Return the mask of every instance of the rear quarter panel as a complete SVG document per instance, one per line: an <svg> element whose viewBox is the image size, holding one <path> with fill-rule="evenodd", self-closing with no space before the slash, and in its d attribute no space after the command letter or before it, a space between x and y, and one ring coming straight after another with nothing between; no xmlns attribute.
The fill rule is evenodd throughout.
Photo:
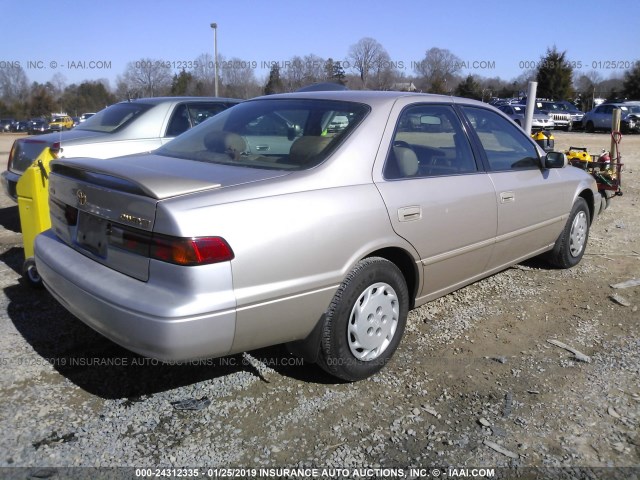
<svg viewBox="0 0 640 480"><path fill-rule="evenodd" d="M237 352L270 344L305 338L326 310L339 285L357 262L379 248L394 246L410 250L417 261L417 255L408 244L392 231L385 207L375 186L371 183L288 193L208 206L206 196L198 195L159 203L155 230L187 236L220 235L228 241L236 256L231 263L238 310L233 352ZM213 191L207 200L213 204L217 199Z"/></svg>

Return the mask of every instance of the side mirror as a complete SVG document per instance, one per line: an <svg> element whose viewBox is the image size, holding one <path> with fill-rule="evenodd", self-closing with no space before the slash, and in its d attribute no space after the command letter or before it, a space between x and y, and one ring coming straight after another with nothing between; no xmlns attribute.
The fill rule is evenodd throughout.
<svg viewBox="0 0 640 480"><path fill-rule="evenodd" d="M566 166L568 162L565 154L561 152L548 152L544 158L544 168L548 169L555 168L562 168Z"/></svg>

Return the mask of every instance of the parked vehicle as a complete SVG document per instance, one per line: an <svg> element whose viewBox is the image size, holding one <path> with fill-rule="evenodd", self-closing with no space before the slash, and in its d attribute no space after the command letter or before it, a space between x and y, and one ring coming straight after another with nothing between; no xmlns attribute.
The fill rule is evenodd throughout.
<svg viewBox="0 0 640 480"><path fill-rule="evenodd" d="M10 128L11 132L18 133L27 133L28 131L29 121L25 120L20 120L22 121L16 121Z"/></svg>
<svg viewBox="0 0 640 480"><path fill-rule="evenodd" d="M53 117L49 124L49 130L54 131L59 131L70 130L73 126L73 120L68 116L62 116L58 117Z"/></svg>
<svg viewBox="0 0 640 480"><path fill-rule="evenodd" d="M87 120L92 116L96 114L93 112L89 112L91 113L85 113L81 115L79 119L79 123L82 123Z"/></svg>
<svg viewBox="0 0 640 480"><path fill-rule="evenodd" d="M49 132L49 122L44 119L31 119L28 123L27 129L27 133L31 135L40 134ZM14 147L18 141L22 142L23 140L19 139L14 142ZM17 182L17 178L15 181Z"/></svg>
<svg viewBox="0 0 640 480"><path fill-rule="evenodd" d="M544 101L536 100L536 107L543 112L550 115L554 122L557 129L563 129L568 131L572 130L573 122L571 114L556 102L552 101Z"/></svg>
<svg viewBox="0 0 640 480"><path fill-rule="evenodd" d="M242 102L152 152L112 160L63 158L52 162L49 182L52 228L36 238L36 266L48 290L75 316L110 339L142 355L170 361L221 356L282 343L339 378L356 381L376 373L388 362L402 338L408 310L543 252L552 264L566 269L579 263L584 253L590 226L601 205L593 176L567 165L564 153L544 153L529 136L495 108L470 99L398 92L335 91L275 95ZM337 115L350 118L346 128L329 134L328 127Z"/></svg>
<svg viewBox="0 0 640 480"><path fill-rule="evenodd" d="M621 129L622 133L640 132L640 103L635 103L625 102L623 103L611 103L601 104L585 114L583 121L586 132L593 132L597 130L601 130L610 131L612 123L613 111L617 108L621 110Z"/></svg>
<svg viewBox="0 0 640 480"><path fill-rule="evenodd" d="M15 122L15 119L11 118L2 118L4 119L0 119L0 133L7 133L11 131L11 129Z"/></svg>
<svg viewBox="0 0 640 480"><path fill-rule="evenodd" d="M526 105L516 104L505 104L497 107L497 108L511 118L518 126L523 126L525 122L525 117ZM550 116L535 108L534 109L531 127L534 129L553 129L556 125Z"/></svg>
<svg viewBox="0 0 640 480"><path fill-rule="evenodd" d="M572 128L582 128L583 126L582 121L585 114L573 104L565 100L556 102L560 109L570 114L572 121Z"/></svg>
<svg viewBox="0 0 640 480"><path fill-rule="evenodd" d="M9 158L7 169L2 175L3 188L12 198L16 199L15 186L20 177L44 148L56 144L62 148L60 155L64 158L86 156L106 158L154 150L186 130L241 100L210 97L157 97L117 103L92 116L73 130L53 133L39 137L40 149L35 148L35 144L25 145L26 139L18 139L14 142ZM31 133L40 133L32 130Z"/></svg>

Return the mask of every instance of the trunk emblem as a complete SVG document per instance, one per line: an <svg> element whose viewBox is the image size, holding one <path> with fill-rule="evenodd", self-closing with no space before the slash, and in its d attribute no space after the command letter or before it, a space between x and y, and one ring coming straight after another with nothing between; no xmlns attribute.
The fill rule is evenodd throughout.
<svg viewBox="0 0 640 480"><path fill-rule="evenodd" d="M78 190L76 194L76 195L78 202L79 205L85 205L87 201L87 195L82 190Z"/></svg>
<svg viewBox="0 0 640 480"><path fill-rule="evenodd" d="M122 213L119 218L122 221L145 228L149 228L151 224L150 220L139 217L137 217L127 213Z"/></svg>

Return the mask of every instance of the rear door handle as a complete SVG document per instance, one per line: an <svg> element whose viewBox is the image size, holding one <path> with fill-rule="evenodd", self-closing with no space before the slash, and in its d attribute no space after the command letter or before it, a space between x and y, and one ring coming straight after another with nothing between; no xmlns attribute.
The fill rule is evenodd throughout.
<svg viewBox="0 0 640 480"><path fill-rule="evenodd" d="M512 191L508 191L506 192L501 192L500 195L500 199L501 203L515 202L515 193Z"/></svg>
<svg viewBox="0 0 640 480"><path fill-rule="evenodd" d="M398 208L398 218L400 222L412 221L421 219L422 215L422 211L420 206L409 206L405 207Z"/></svg>

